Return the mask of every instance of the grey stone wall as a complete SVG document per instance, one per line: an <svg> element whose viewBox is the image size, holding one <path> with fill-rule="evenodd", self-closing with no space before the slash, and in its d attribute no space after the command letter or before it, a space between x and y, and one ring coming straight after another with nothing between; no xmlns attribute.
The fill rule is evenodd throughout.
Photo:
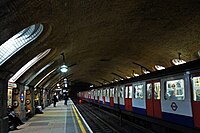
<svg viewBox="0 0 200 133"><path fill-rule="evenodd" d="M8 131L8 124L7 109L7 95L8 81L6 80L0 79L0 133L7 133Z"/></svg>

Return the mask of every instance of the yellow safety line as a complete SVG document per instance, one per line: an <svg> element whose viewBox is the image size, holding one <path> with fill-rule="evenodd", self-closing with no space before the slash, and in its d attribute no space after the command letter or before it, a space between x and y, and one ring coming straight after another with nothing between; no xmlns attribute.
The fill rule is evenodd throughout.
<svg viewBox="0 0 200 133"><path fill-rule="evenodd" d="M82 132L82 133L86 133L86 131L77 113L73 106L72 107L72 108L76 117L77 120L80 128Z"/></svg>

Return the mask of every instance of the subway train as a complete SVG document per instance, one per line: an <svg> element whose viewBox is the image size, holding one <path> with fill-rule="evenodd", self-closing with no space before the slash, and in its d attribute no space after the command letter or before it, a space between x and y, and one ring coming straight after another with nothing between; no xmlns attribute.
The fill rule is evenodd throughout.
<svg viewBox="0 0 200 133"><path fill-rule="evenodd" d="M108 106L112 108L119 108L122 110L130 112L144 116L159 119L163 121L167 121L171 123L175 123L179 125L195 128L198 130L200 129L200 59L177 66L175 66L162 70L153 72L148 74L144 74L140 76L103 86L92 88L91 90L80 92L77 94L79 98L92 102L99 104L101 106Z"/></svg>

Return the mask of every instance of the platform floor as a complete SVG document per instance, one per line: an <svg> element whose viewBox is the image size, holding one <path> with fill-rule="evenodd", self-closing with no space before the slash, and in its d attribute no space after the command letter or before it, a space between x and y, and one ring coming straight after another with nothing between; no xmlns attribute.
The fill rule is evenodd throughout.
<svg viewBox="0 0 200 133"><path fill-rule="evenodd" d="M18 126L18 128L19 130L10 131L9 133L89 133L88 129L86 127L77 114L77 113L74 109L72 101L68 100L68 106L64 105L64 101L57 102L57 106L55 107L52 106L54 105L51 105L43 110L45 112L42 114L37 114L26 122L25 123L24 125Z"/></svg>

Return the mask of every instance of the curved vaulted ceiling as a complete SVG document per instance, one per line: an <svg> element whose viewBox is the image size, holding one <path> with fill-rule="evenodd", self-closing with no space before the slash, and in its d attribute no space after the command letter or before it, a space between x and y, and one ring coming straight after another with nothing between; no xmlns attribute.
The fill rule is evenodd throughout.
<svg viewBox="0 0 200 133"><path fill-rule="evenodd" d="M198 59L198 52L200 48L200 2L197 0L184 0L180 1L168 0L153 1L145 0L111 0L107 1L103 0L61 0L57 1L49 0L40 0L34 1L20 0L14 1L4 0L0 5L0 45L25 28L34 24L43 24L43 31L39 37L28 45L15 54L0 67L0 73L6 72L15 73L29 61L37 55L47 49L51 49L51 52L43 59L37 63L18 79L18 82L25 83L29 82L29 85L40 87L55 87L58 82L67 76L69 81L73 83L86 83L98 85L115 80L119 80L133 75L133 73L142 74L141 69L145 69L151 72L156 70L155 65L163 66L167 68L173 66L172 59L179 58L178 53L181 53L180 57L187 62ZM60 74L59 69L63 62L62 53L64 53L66 65L69 67L66 75ZM41 71L47 64L51 64L48 67ZM50 71L51 73L43 79ZM33 78L36 73L38 75Z"/></svg>

